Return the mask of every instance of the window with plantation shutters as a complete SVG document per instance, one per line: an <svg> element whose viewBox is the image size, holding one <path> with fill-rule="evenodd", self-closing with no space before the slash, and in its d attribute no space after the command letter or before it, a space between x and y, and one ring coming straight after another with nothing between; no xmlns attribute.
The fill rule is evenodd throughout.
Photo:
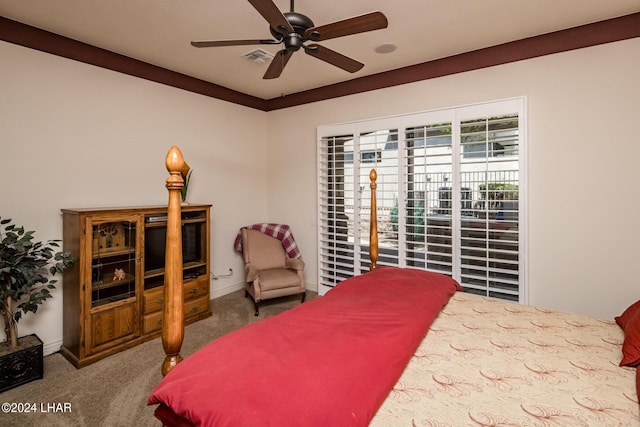
<svg viewBox="0 0 640 427"><path fill-rule="evenodd" d="M505 299L518 300L520 279L519 201L520 197L519 144L519 117L515 114L491 115L465 120L460 123L460 167L459 178L462 191L475 196L461 212L459 224L460 234L460 256L459 279L467 291Z"/></svg>
<svg viewBox="0 0 640 427"><path fill-rule="evenodd" d="M369 173L373 167L378 172L377 191L380 264L424 269L450 275L461 283L465 291L498 298L525 302L524 211L524 177L525 99L517 98L508 100L338 125L318 127L318 234L319 242L318 277L319 293L323 294L343 279L368 271L370 202Z"/></svg>
<svg viewBox="0 0 640 427"><path fill-rule="evenodd" d="M342 280L354 275L354 263L355 259L353 243L353 224L354 198L353 183L346 185L346 174L353 175L351 164L353 163L353 135L348 135L323 137L319 146L319 197L318 201L320 222L318 222L319 258L318 270L324 289L332 287ZM347 143L351 149L346 153Z"/></svg>

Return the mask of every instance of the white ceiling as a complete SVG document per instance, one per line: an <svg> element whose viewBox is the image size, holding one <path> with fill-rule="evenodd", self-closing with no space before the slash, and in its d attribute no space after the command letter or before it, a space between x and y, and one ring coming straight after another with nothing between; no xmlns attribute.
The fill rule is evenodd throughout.
<svg viewBox="0 0 640 427"><path fill-rule="evenodd" d="M36 27L260 98L269 99L301 91L524 38L629 14L640 11L640 0L396 0L392 2L385 0L296 0L295 11L306 15L319 25L378 10L388 16L389 28L320 42L325 46L364 63L365 67L354 75L298 51L277 80L262 80L268 64L258 64L242 58L242 54L259 47L275 54L280 46L254 46L195 48L190 45L190 40L252 39L271 38L268 25L256 10L245 0L0 0L0 15ZM379 54L373 50L383 43L393 43L398 47L393 53ZM289 11L290 0L274 0L282 12Z"/></svg>

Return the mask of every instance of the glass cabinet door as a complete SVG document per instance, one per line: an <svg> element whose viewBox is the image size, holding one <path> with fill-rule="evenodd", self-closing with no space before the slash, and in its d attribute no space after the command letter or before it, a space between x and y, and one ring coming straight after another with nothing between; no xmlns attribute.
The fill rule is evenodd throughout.
<svg viewBox="0 0 640 427"><path fill-rule="evenodd" d="M91 307L97 307L110 303L128 299L136 296L136 271L137 243L136 233L137 223L134 219L100 223L93 223L91 227L92 231L91 291Z"/></svg>

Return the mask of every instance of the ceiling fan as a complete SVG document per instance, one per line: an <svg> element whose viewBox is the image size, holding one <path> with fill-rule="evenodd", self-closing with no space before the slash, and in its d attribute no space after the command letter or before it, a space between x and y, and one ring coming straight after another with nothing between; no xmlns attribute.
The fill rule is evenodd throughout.
<svg viewBox="0 0 640 427"><path fill-rule="evenodd" d="M386 28L388 24L386 16L378 11L338 21L317 27L310 18L294 11L294 0L290 1L290 11L283 14L271 0L247 0L258 11L269 24L273 39L228 40L212 41L192 41L191 45L198 48L211 47L268 44L283 44L284 48L275 55L263 77L265 79L273 79L279 77L293 53L302 48L308 54L351 73L355 73L363 67L362 63L316 43L306 43L319 41Z"/></svg>

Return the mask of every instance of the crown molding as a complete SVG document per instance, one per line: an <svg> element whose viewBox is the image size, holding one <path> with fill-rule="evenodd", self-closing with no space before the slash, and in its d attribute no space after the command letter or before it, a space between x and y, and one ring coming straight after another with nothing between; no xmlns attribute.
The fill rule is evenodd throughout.
<svg viewBox="0 0 640 427"><path fill-rule="evenodd" d="M577 49L634 38L640 37L640 13L633 14L523 39L398 69L349 80L341 83L292 94L284 97L269 99L268 104L269 111L385 88L504 64Z"/></svg>
<svg viewBox="0 0 640 427"><path fill-rule="evenodd" d="M265 111L267 110L268 101L179 73L119 54L110 51L6 18L0 16L0 40L96 66L196 93L241 105Z"/></svg>
<svg viewBox="0 0 640 427"><path fill-rule="evenodd" d="M0 16L0 40L167 85L222 100L264 111L271 111L375 90L494 66L592 46L640 37L640 12L632 14L489 47L393 70L349 80L339 83L270 99L262 99L150 64Z"/></svg>

